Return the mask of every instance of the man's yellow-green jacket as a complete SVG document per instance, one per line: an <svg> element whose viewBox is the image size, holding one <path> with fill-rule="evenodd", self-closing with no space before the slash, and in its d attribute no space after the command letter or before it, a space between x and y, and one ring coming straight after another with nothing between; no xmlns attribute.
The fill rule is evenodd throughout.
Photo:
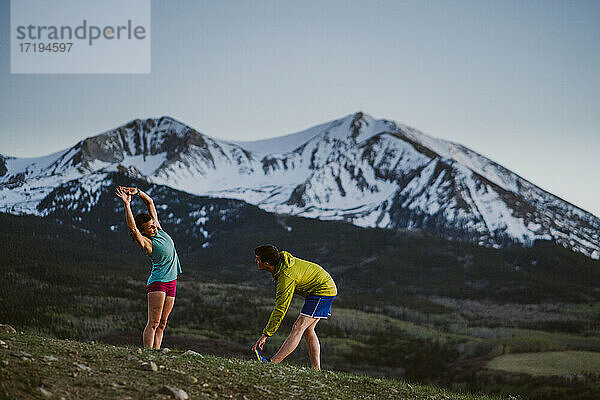
<svg viewBox="0 0 600 400"><path fill-rule="evenodd" d="M327 271L317 264L294 257L288 251L283 251L279 253L281 260L272 277L277 281L277 286L275 306L267 324L263 331L266 336L272 336L278 329L287 311L292 299L294 292L304 297L309 295L322 296L337 296L337 289L335 283Z"/></svg>

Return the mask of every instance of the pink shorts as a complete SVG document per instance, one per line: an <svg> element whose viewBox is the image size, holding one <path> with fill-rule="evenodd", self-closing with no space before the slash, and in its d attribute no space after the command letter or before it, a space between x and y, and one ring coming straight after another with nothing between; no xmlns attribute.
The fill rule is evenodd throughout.
<svg viewBox="0 0 600 400"><path fill-rule="evenodd" d="M148 293L152 292L159 291L165 292L167 297L175 297L176 291L176 286L177 280L172 280L174 281L164 282L156 281L146 286L146 292Z"/></svg>

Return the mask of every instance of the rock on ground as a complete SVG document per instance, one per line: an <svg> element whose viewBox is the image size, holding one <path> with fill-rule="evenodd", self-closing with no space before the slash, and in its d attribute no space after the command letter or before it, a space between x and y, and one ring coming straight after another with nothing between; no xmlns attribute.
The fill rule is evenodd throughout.
<svg viewBox="0 0 600 400"><path fill-rule="evenodd" d="M158 369L158 367L156 363L152 361L148 362L144 362L141 364L141 368L145 370L152 371L157 371Z"/></svg>
<svg viewBox="0 0 600 400"><path fill-rule="evenodd" d="M75 366L81 370L86 371L91 371L91 368L84 364L78 363L73 363Z"/></svg>
<svg viewBox="0 0 600 400"><path fill-rule="evenodd" d="M178 400L188 400L189 398L188 394L183 390L170 386L166 385L161 388L161 389L159 393L169 395Z"/></svg>
<svg viewBox="0 0 600 400"><path fill-rule="evenodd" d="M0 332L16 333L16 329L11 326L7 324L0 324Z"/></svg>
<svg viewBox="0 0 600 400"><path fill-rule="evenodd" d="M48 391L43 388L39 387L38 390L40 394L43 398L50 398L52 397L52 393Z"/></svg>

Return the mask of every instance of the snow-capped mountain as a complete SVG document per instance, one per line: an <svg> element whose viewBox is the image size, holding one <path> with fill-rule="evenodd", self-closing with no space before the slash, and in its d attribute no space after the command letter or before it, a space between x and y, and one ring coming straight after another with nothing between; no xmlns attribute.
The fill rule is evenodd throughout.
<svg viewBox="0 0 600 400"><path fill-rule="evenodd" d="M499 247L514 242L529 245L538 239L551 240L596 259L600 258L600 219L589 213L547 192L485 157L459 144L435 138L396 122L376 119L360 112L295 134L253 142L229 142L209 137L171 118L136 120L110 131L83 140L71 148L41 158L23 159L0 156L0 211L45 215L59 207L86 213L98 200L99 188L108 184L107 174L116 171L157 184L165 185L194 194L241 199L269 211L330 220L344 220L360 226L400 229L422 228L440 233L445 236ZM62 185L60 201L55 191Z"/></svg>

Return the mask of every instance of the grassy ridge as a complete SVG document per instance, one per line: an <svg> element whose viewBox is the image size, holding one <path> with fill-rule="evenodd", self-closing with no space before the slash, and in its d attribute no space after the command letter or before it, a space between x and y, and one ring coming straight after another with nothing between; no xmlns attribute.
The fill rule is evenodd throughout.
<svg viewBox="0 0 600 400"><path fill-rule="evenodd" d="M117 347L109 345L62 340L30 334L11 334L1 333L0 338L9 346L0 350L0 399L21 399L44 398L40 388L52 394L52 398L153 399L170 397L161 394L164 384L183 390L192 398L277 399L346 399L477 400L493 400L499 397L456 393L430 386L411 384L398 380L377 378L330 371L316 371L291 365L267 365L248 360L201 355L186 355L182 350L174 350L167 353L150 350L138 351L133 347ZM154 362L158 370L152 371L141 365L145 362Z"/></svg>

